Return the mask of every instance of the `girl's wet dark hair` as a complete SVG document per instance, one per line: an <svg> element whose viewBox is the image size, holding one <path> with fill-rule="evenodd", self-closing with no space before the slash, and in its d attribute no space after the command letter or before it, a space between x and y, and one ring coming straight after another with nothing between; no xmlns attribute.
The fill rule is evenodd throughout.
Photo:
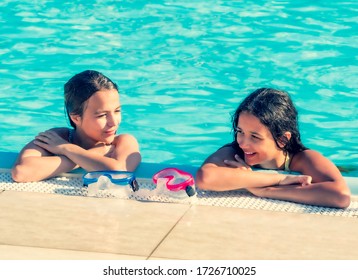
<svg viewBox="0 0 358 280"><path fill-rule="evenodd" d="M107 77L101 73L97 71L93 70L86 70L82 72L77 74L70 79L64 86L64 90L65 108L67 116L70 122L71 126L75 128L75 125L71 119L69 115L78 115L82 116L85 108L86 102L95 92L105 89L108 90L114 89L118 91L117 85Z"/></svg>
<svg viewBox="0 0 358 280"><path fill-rule="evenodd" d="M298 114L288 93L287 92L270 88L260 88L253 92L244 99L237 109L232 118L232 126L235 132L236 130L239 117L242 112L247 112L253 115L259 119L261 123L269 129L276 143L277 147L289 153L293 154L308 149L302 144L298 124ZM287 139L284 134L286 132L291 132L291 139ZM280 148L279 143L283 143L284 147ZM236 133L234 133L234 141L236 141Z"/></svg>

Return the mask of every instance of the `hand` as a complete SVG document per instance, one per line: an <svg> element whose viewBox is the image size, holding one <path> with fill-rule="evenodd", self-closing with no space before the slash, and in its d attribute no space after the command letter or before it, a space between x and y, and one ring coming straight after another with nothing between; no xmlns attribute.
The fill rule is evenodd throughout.
<svg viewBox="0 0 358 280"><path fill-rule="evenodd" d="M64 145L69 144L71 144L69 142L65 140L61 137L55 132L50 130L47 130L47 131L39 133L35 138L34 142L33 143L38 146L54 154L63 154Z"/></svg>
<svg viewBox="0 0 358 280"><path fill-rule="evenodd" d="M244 170L252 170L250 166L246 164L247 163L236 154L235 155L235 160L224 160L224 162L227 166L235 168L238 168Z"/></svg>
<svg viewBox="0 0 358 280"><path fill-rule="evenodd" d="M297 187L295 186L299 185L302 187L306 186L311 184L312 180L312 177L307 175L289 175L281 174L284 176L282 180L278 183L278 186L256 187L254 188L247 188L245 189L254 195L260 197L270 197L269 195L270 191L274 188L280 188L279 186L286 186L285 188L290 187L288 186ZM280 187L283 188L285 187Z"/></svg>
<svg viewBox="0 0 358 280"><path fill-rule="evenodd" d="M279 181L278 185L287 185L298 184L302 186L306 186L311 184L312 180L312 177L308 175L284 175L283 173L284 177L283 179Z"/></svg>

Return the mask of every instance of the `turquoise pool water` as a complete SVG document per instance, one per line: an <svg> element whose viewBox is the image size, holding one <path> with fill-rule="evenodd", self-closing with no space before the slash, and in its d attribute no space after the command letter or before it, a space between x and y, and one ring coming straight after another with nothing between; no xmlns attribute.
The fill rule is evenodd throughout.
<svg viewBox="0 0 358 280"><path fill-rule="evenodd" d="M140 142L144 162L200 165L207 155L231 140L230 117L240 100L255 88L266 86L280 88L290 92L299 111L303 142L309 147L320 151L338 165L346 167L350 176L358 176L358 130L357 53L358 39L356 35L358 18L356 1L222 1L201 0L195 1L54 1L4 1L0 3L1 38L0 43L0 116L0 151L18 151L40 131L56 126L67 126L63 109L63 84L74 74L86 69L100 70L119 84L123 106L123 121L120 131L134 134Z"/></svg>

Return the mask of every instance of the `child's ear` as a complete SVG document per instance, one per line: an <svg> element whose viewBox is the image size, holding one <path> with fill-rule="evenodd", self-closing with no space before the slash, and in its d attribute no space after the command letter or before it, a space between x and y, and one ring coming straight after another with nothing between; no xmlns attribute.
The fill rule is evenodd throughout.
<svg viewBox="0 0 358 280"><path fill-rule="evenodd" d="M75 123L76 127L77 126L80 124L81 120L81 116L77 114L70 114L70 117L73 123Z"/></svg>
<svg viewBox="0 0 358 280"><path fill-rule="evenodd" d="M278 144L280 148L284 148L286 145L290 140L292 135L291 136L291 132L287 131L280 137L279 143L278 141Z"/></svg>

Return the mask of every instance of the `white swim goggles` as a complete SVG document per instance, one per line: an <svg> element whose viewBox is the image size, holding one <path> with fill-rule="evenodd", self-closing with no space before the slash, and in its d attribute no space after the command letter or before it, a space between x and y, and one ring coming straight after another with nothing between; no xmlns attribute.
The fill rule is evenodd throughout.
<svg viewBox="0 0 358 280"><path fill-rule="evenodd" d="M98 181L101 176L104 176L108 178L113 184L120 185L130 185L133 191L137 191L139 188L138 181L137 183L136 178L133 172L125 171L93 171L87 173L83 175L83 186L87 186Z"/></svg>

